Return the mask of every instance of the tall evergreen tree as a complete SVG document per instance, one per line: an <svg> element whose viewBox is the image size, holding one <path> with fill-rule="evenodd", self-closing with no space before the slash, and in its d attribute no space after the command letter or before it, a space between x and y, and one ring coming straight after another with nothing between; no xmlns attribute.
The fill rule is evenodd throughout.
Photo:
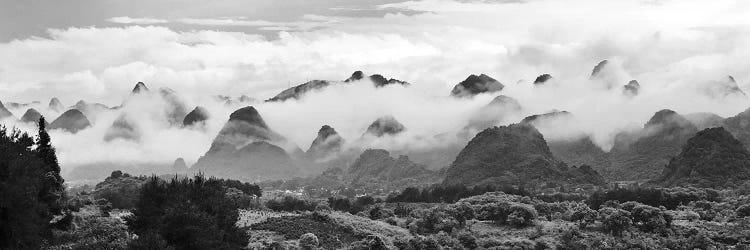
<svg viewBox="0 0 750 250"><path fill-rule="evenodd" d="M45 203L49 206L51 213L56 214L61 213L61 204L64 193L63 179L60 175L60 168L56 154L56 150L51 144L51 139L46 130L46 123L45 118L41 116L38 123L38 135L35 152L38 157L44 162L45 169L42 170L46 173L42 176L42 187L39 191L39 200Z"/></svg>
<svg viewBox="0 0 750 250"><path fill-rule="evenodd" d="M35 140L27 134L15 129L9 132L4 126L0 125L0 249L37 249L44 239L50 239L51 235L49 224L53 214L47 202L41 201L40 197L44 194L43 187L48 184L43 183L54 173L47 170L52 168L42 160L32 148Z"/></svg>

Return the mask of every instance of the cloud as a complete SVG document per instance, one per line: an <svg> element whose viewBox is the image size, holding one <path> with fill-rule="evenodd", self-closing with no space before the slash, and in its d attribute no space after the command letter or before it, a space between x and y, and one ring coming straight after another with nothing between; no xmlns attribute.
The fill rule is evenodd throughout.
<svg viewBox="0 0 750 250"><path fill-rule="evenodd" d="M133 18L126 16L121 16L117 17L113 17L106 20L109 22L123 24L136 24L140 25L161 24L168 23L168 21L163 19L149 18L144 17L138 18Z"/></svg>

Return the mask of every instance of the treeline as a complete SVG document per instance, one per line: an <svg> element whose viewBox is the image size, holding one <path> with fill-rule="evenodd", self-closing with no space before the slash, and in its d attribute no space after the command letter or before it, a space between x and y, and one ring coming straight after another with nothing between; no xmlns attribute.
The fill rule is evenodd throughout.
<svg viewBox="0 0 750 250"><path fill-rule="evenodd" d="M51 139L45 129L46 121L41 116L38 128L38 136L34 138L24 132L14 129L10 131L4 126L0 126L0 198L0 242L0 249L38 249L42 243L51 240L53 225L49 224L54 215L62 214L64 195L64 181L60 175L60 169L54 149L51 144Z"/></svg>
<svg viewBox="0 0 750 250"><path fill-rule="evenodd" d="M450 185L446 186L442 185L436 185L421 189L414 187L409 187L398 193L393 193L387 197L386 202L413 202L436 203L453 203L463 198L482 194L490 192L500 191L509 194L525 196L531 195L523 187L517 188L510 186L503 186L497 187L489 185L483 186L475 186L471 188L460 184L458 185Z"/></svg>
<svg viewBox="0 0 750 250"><path fill-rule="evenodd" d="M132 217L127 218L127 223L131 231L140 237L131 242L129 247L133 249L165 249L169 247L177 249L239 249L246 246L248 241L244 231L235 225L239 216L238 209L242 208L242 204L237 202L237 193L232 190L242 190L244 196L260 195L260 189L249 184L244 184L236 181L211 178L206 178L200 174L191 179L174 177L171 181L163 180L155 176L151 177L142 187Z"/></svg>
<svg viewBox="0 0 750 250"><path fill-rule="evenodd" d="M685 205L692 201L711 201L716 202L720 201L720 195L718 191L712 189L694 188L668 188L670 189L654 188L620 189L619 188L605 191L597 191L590 195L587 202L591 208L598 209L608 201L617 201L621 203L631 201L633 201L656 207L663 206L669 209L674 209L681 205Z"/></svg>

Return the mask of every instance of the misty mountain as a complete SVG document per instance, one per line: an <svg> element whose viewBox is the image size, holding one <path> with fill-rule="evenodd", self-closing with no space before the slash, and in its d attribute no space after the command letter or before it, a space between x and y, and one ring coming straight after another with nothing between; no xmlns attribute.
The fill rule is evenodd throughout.
<svg viewBox="0 0 750 250"><path fill-rule="evenodd" d="M131 105L142 105L138 102L155 101L160 101L164 103L163 114L166 120L170 125L175 126L182 125L185 117L188 113L187 107L183 99L172 89L163 87L158 89L154 94L143 82L138 82L134 87L131 93L131 96L123 102L122 107L125 107Z"/></svg>
<svg viewBox="0 0 750 250"><path fill-rule="evenodd" d="M285 90L281 92L275 96L266 101L283 101L289 99L298 99L304 94L309 92L313 90L321 89L328 86L332 82L325 80L312 80L307 82Z"/></svg>
<svg viewBox="0 0 750 250"><path fill-rule="evenodd" d="M371 184L398 185L403 186L420 184L429 179L433 179L434 175L433 171L427 170L425 166L414 163L407 156L401 155L397 158L391 157L388 151L380 149L366 149L349 168L346 174L349 182L351 186L359 186Z"/></svg>
<svg viewBox="0 0 750 250"><path fill-rule="evenodd" d="M345 141L335 130L335 129L327 125L323 125L319 130L316 137L311 144L309 148L306 152L307 157L315 161L318 160L324 160L336 155L342 150Z"/></svg>
<svg viewBox="0 0 750 250"><path fill-rule="evenodd" d="M135 86L131 92L133 94L139 94L144 93L149 91L149 88L142 82L137 82Z"/></svg>
<svg viewBox="0 0 750 250"><path fill-rule="evenodd" d="M527 124L534 124L534 125L543 123L556 119L567 119L573 116L572 115L571 113L567 111L563 111L553 110L547 113L531 115L524 118L520 123Z"/></svg>
<svg viewBox="0 0 750 250"><path fill-rule="evenodd" d="M80 111L76 109L70 109L62 114L56 119L51 123L48 129L52 130L56 129L60 129L68 132L75 133L91 126L91 124L87 117Z"/></svg>
<svg viewBox="0 0 750 250"><path fill-rule="evenodd" d="M671 110L665 109L655 113L641 130L633 132L623 132L616 135L614 145L609 154L610 164L609 169L602 171L604 175L613 180L647 180L659 175L664 165L668 163L670 159L678 154L687 140L699 130L691 122L684 117Z"/></svg>
<svg viewBox="0 0 750 250"><path fill-rule="evenodd" d="M166 117L168 122L172 125L179 125L183 124L185 116L189 113L186 105L184 101L174 90L167 88L159 88L159 96L166 102L167 106L165 112Z"/></svg>
<svg viewBox="0 0 750 250"><path fill-rule="evenodd" d="M299 170L290 154L295 155L301 154L301 150L289 142L282 136L271 130L254 107L249 106L235 111L230 115L229 119L214 140L208 152L197 161L190 170L199 171L212 175L248 180L287 179L295 176Z"/></svg>
<svg viewBox="0 0 750 250"><path fill-rule="evenodd" d="M86 117L90 117L92 121L93 120L96 120L97 116L101 113L110 109L108 106L100 103L88 103L84 100L80 100L74 105L69 108L70 109L75 109L79 111L85 115Z"/></svg>
<svg viewBox="0 0 750 250"><path fill-rule="evenodd" d="M677 156L671 159L657 182L667 186L682 186L687 185L703 187L725 187L740 184L750 179L750 154L743 145L722 127L704 129L697 133L694 137L690 138Z"/></svg>
<svg viewBox="0 0 750 250"><path fill-rule="evenodd" d="M389 116L384 116L377 119L372 123L368 127L366 131L363 136L366 135L371 135L379 137L386 135L395 135L405 130L405 126L399 122L392 116L388 115Z"/></svg>
<svg viewBox="0 0 750 250"><path fill-rule="evenodd" d="M175 173L186 173L189 169L184 159L182 158L177 158L174 162L172 166L172 171Z"/></svg>
<svg viewBox="0 0 750 250"><path fill-rule="evenodd" d="M65 109L65 107L58 98L54 97L52 97L48 105L48 109L52 110L56 112L63 112Z"/></svg>
<svg viewBox="0 0 750 250"><path fill-rule="evenodd" d="M450 95L456 97L470 97L482 93L489 93L501 91L505 86L501 83L493 78L484 74L479 75L479 76L472 74L464 80L457 84L451 91Z"/></svg>
<svg viewBox="0 0 750 250"><path fill-rule="evenodd" d="M383 87L383 86L395 84L396 85L402 85L406 86L410 85L408 82L392 78L387 78L379 74L375 74L368 77L373 83L376 87Z"/></svg>
<svg viewBox="0 0 750 250"><path fill-rule="evenodd" d="M14 117L12 113L7 109L1 101L0 102L0 119L6 119L4 118Z"/></svg>
<svg viewBox="0 0 750 250"><path fill-rule="evenodd" d="M220 95L216 95L212 97L218 101L222 102L227 105L233 105L239 103L252 103L258 101L244 94L236 98L230 97L232 96Z"/></svg>
<svg viewBox="0 0 750 250"><path fill-rule="evenodd" d="M610 165L607 152L594 143L590 136L583 134L570 138L546 138L549 149L556 158L570 165L577 166L581 166L585 165L590 166L601 173ZM573 114L566 111L554 111L543 114L532 115L523 119L520 123L532 125L539 128L539 126L552 127L560 127L572 121Z"/></svg>
<svg viewBox="0 0 750 250"><path fill-rule="evenodd" d="M8 108L15 109L19 109L31 107L33 105L37 105L42 104L38 101L34 101L30 103L25 103L9 102L5 104Z"/></svg>
<svg viewBox="0 0 750 250"><path fill-rule="evenodd" d="M342 81L316 80L312 80L302 84L284 90L275 96L267 100L269 102L280 101L284 101L288 99L298 99L306 93L316 90L320 90L332 84L344 84L357 82L365 78L363 71L356 71L348 78ZM382 87L388 85L394 84L407 86L410 83L392 78L389 79L379 74L374 74L367 77L374 85L376 87Z"/></svg>
<svg viewBox="0 0 750 250"><path fill-rule="evenodd" d="M607 60L602 60L604 61L600 61L592 70L592 71L590 75L590 79L593 79L601 76L602 72L607 66L609 63L609 61Z"/></svg>
<svg viewBox="0 0 750 250"><path fill-rule="evenodd" d="M38 111L32 108L31 108L27 110L21 118L21 122L37 124L42 116ZM47 124L48 126L48 122L45 121Z"/></svg>
<svg viewBox="0 0 750 250"><path fill-rule="evenodd" d="M486 105L480 108L476 113L472 115L466 128L476 130L482 130L496 125L509 115L520 112L523 108L516 99L503 95L499 95Z"/></svg>
<svg viewBox="0 0 750 250"><path fill-rule="evenodd" d="M703 112L693 113L685 114L684 117L697 127L698 130L702 130L708 128L719 127L724 126L724 118L718 115L713 113Z"/></svg>
<svg viewBox="0 0 750 250"><path fill-rule="evenodd" d="M108 129L106 133L103 138L106 141L111 141L117 139L132 140L136 141L140 140L141 136L141 132L139 127L137 123L126 113L121 113Z"/></svg>
<svg viewBox="0 0 750 250"><path fill-rule="evenodd" d="M190 112L185 116L182 123L184 127L196 126L200 126L205 125L205 121L208 120L209 116L208 110L200 106L197 106Z"/></svg>
<svg viewBox="0 0 750 250"><path fill-rule="evenodd" d="M293 178L299 174L299 168L294 161L285 150L266 141L255 141L231 152L220 152L216 154L207 154L200 158L191 169L193 171L200 171L207 175L242 180L250 180L254 181L288 179Z"/></svg>
<svg viewBox="0 0 750 250"><path fill-rule="evenodd" d="M553 79L553 77L549 74L541 74L543 75L539 75L534 81L533 84L536 85L542 85L546 82Z"/></svg>
<svg viewBox="0 0 750 250"><path fill-rule="evenodd" d="M632 80L623 86L623 94L630 97L637 96L639 92L641 86L637 80Z"/></svg>
<svg viewBox="0 0 750 250"><path fill-rule="evenodd" d="M734 78L730 75L722 79L711 81L707 83L703 86L701 90L709 96L715 98L738 97L747 97L746 93L740 89L737 83Z"/></svg>
<svg viewBox="0 0 750 250"><path fill-rule="evenodd" d="M570 168L554 157L541 133L535 128L528 124L523 123L490 128L478 133L459 154L448 170L443 184L483 185L488 184L528 184L532 185L551 182L604 184L604 179L590 167Z"/></svg>
<svg viewBox="0 0 750 250"><path fill-rule="evenodd" d="M724 121L723 127L728 131L745 146L746 149L750 149L750 107L744 111L732 117L726 118Z"/></svg>

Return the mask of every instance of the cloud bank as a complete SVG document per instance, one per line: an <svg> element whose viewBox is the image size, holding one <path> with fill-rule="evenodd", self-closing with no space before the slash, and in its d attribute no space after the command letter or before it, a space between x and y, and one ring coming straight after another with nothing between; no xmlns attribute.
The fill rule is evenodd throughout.
<svg viewBox="0 0 750 250"><path fill-rule="evenodd" d="M126 27L75 27L48 30L50 38L31 37L0 44L0 101L28 102L38 100L45 104L52 97L58 97L68 106L80 99L117 106L126 99L135 82L142 81L153 87L169 87L184 98L189 108L199 105L207 107L212 115L205 130L188 130L166 126L151 114L136 119L144 134L140 141L102 141L102 136L119 114L117 110L97 117L92 128L75 135L54 132L53 137L65 168L103 160L170 162L180 156L192 163L203 154L229 114L243 104L227 106L213 100L212 95L247 95L259 100L267 99L284 89L314 79L343 80L357 69L411 82L412 86L375 89L363 84L332 87L295 101L254 104L272 128L306 149L322 124L331 125L349 141L356 140L371 122L382 115L392 115L407 127L405 134L374 146L389 148L418 148L438 144L434 135L461 130L474 113L495 96L483 95L470 99L447 98L452 87L470 74L485 73L504 83L507 87L500 93L517 99L524 109L499 123L513 123L527 115L547 112L554 109L571 111L576 119L567 126L541 129L548 138L563 138L588 134L606 150L618 131L643 124L657 110L669 108L681 113L710 112L729 117L750 106L745 97L718 98L705 95L704 90L731 74L746 93L750 79L750 19L744 18L750 4L742 1L600 1L586 0L560 1L541 0L493 2L474 1L426 0L379 5L375 8L413 10L416 14L387 14L382 17L310 16L308 21L327 25L302 31L280 31L275 39L247 33L210 30L177 31L160 25L161 19L111 18L112 22L134 24ZM589 80L593 66L603 59L610 61L605 78ZM634 79L642 85L639 95L629 98L622 95L621 86ZM552 74L553 80L542 86L532 86L533 79L544 73ZM24 110L12 110L19 118Z"/></svg>

